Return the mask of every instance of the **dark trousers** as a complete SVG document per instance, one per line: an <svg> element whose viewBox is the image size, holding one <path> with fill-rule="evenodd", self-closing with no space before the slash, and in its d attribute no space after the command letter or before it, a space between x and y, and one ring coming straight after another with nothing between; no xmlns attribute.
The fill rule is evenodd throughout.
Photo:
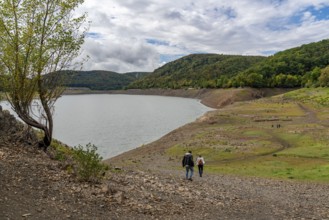
<svg viewBox="0 0 329 220"><path fill-rule="evenodd" d="M203 171L203 165L198 165L198 169L200 177L202 177Z"/></svg>

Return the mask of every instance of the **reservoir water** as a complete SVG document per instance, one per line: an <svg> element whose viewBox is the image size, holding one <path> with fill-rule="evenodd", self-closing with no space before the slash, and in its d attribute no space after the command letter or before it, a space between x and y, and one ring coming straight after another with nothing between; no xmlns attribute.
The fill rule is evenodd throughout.
<svg viewBox="0 0 329 220"><path fill-rule="evenodd" d="M55 105L54 120L54 138L55 138L71 146L84 145L91 143L98 147L98 152L104 159L112 157L124 152L159 139L160 137L181 126L195 120L211 109L201 104L198 100L185 98L158 96L128 95L99 94L97 95L65 95L58 99ZM5 109L11 108L7 105L2 104Z"/></svg>

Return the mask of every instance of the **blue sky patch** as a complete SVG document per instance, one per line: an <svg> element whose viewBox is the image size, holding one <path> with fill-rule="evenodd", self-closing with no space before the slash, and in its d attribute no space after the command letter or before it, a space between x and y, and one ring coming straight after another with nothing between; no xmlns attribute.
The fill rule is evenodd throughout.
<svg viewBox="0 0 329 220"><path fill-rule="evenodd" d="M292 25L293 26L300 26L303 24L305 17L304 17L306 12L310 13L310 15L315 21L328 20L329 20L329 6L325 6L321 8L317 8L313 6L311 6L301 10L295 14L290 17L282 18L276 18L266 25L266 27L272 31L279 31L290 30Z"/></svg>
<svg viewBox="0 0 329 220"><path fill-rule="evenodd" d="M92 32L87 32L86 34L86 38L98 39L101 38L101 34L100 33Z"/></svg>
<svg viewBox="0 0 329 220"><path fill-rule="evenodd" d="M273 50L267 50L265 51L261 51L261 54L267 56L273 55L274 54L278 52L279 51Z"/></svg>
<svg viewBox="0 0 329 220"><path fill-rule="evenodd" d="M291 17L290 19L290 23L297 24L302 24L303 20L303 17L306 12L308 12L314 17L316 21L327 20L329 20L329 6L328 6L321 8L317 9L313 6L311 6L306 8L297 14Z"/></svg>
<svg viewBox="0 0 329 220"><path fill-rule="evenodd" d="M157 40L158 39L153 39L149 38L151 39L146 39L146 41L148 44L157 45L169 46L169 42L165 41Z"/></svg>
<svg viewBox="0 0 329 220"><path fill-rule="evenodd" d="M319 9L313 8L315 7L310 7L304 11L308 11L311 12L314 17L315 17L317 21L322 20L328 20L329 18L329 6L325 6L325 7Z"/></svg>
<svg viewBox="0 0 329 220"><path fill-rule="evenodd" d="M173 61L182 57L186 55L187 54L161 54L160 57L160 63L167 63Z"/></svg>

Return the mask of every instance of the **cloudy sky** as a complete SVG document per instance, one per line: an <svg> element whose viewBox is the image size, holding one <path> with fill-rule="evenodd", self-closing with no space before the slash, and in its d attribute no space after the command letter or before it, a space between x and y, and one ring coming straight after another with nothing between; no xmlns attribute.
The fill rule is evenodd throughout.
<svg viewBox="0 0 329 220"><path fill-rule="evenodd" d="M166 63L186 55L194 53L208 53L254 55L270 55L278 51L329 38L329 0L324 0L85 0L85 2L78 10L88 12L88 18L91 22L85 41L83 54L90 57L84 66L84 70L107 70L119 72L144 71L151 71Z"/></svg>

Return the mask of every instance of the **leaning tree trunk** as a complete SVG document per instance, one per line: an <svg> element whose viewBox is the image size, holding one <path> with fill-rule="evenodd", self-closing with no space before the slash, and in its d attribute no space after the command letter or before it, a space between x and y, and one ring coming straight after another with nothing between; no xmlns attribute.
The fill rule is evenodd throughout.
<svg viewBox="0 0 329 220"><path fill-rule="evenodd" d="M46 119L46 124L42 130L44 131L44 136L43 140L39 142L39 147L44 149L46 151L47 149L50 145L52 141L53 125L53 120L50 108L45 101L41 99L41 102L46 115L45 121Z"/></svg>

